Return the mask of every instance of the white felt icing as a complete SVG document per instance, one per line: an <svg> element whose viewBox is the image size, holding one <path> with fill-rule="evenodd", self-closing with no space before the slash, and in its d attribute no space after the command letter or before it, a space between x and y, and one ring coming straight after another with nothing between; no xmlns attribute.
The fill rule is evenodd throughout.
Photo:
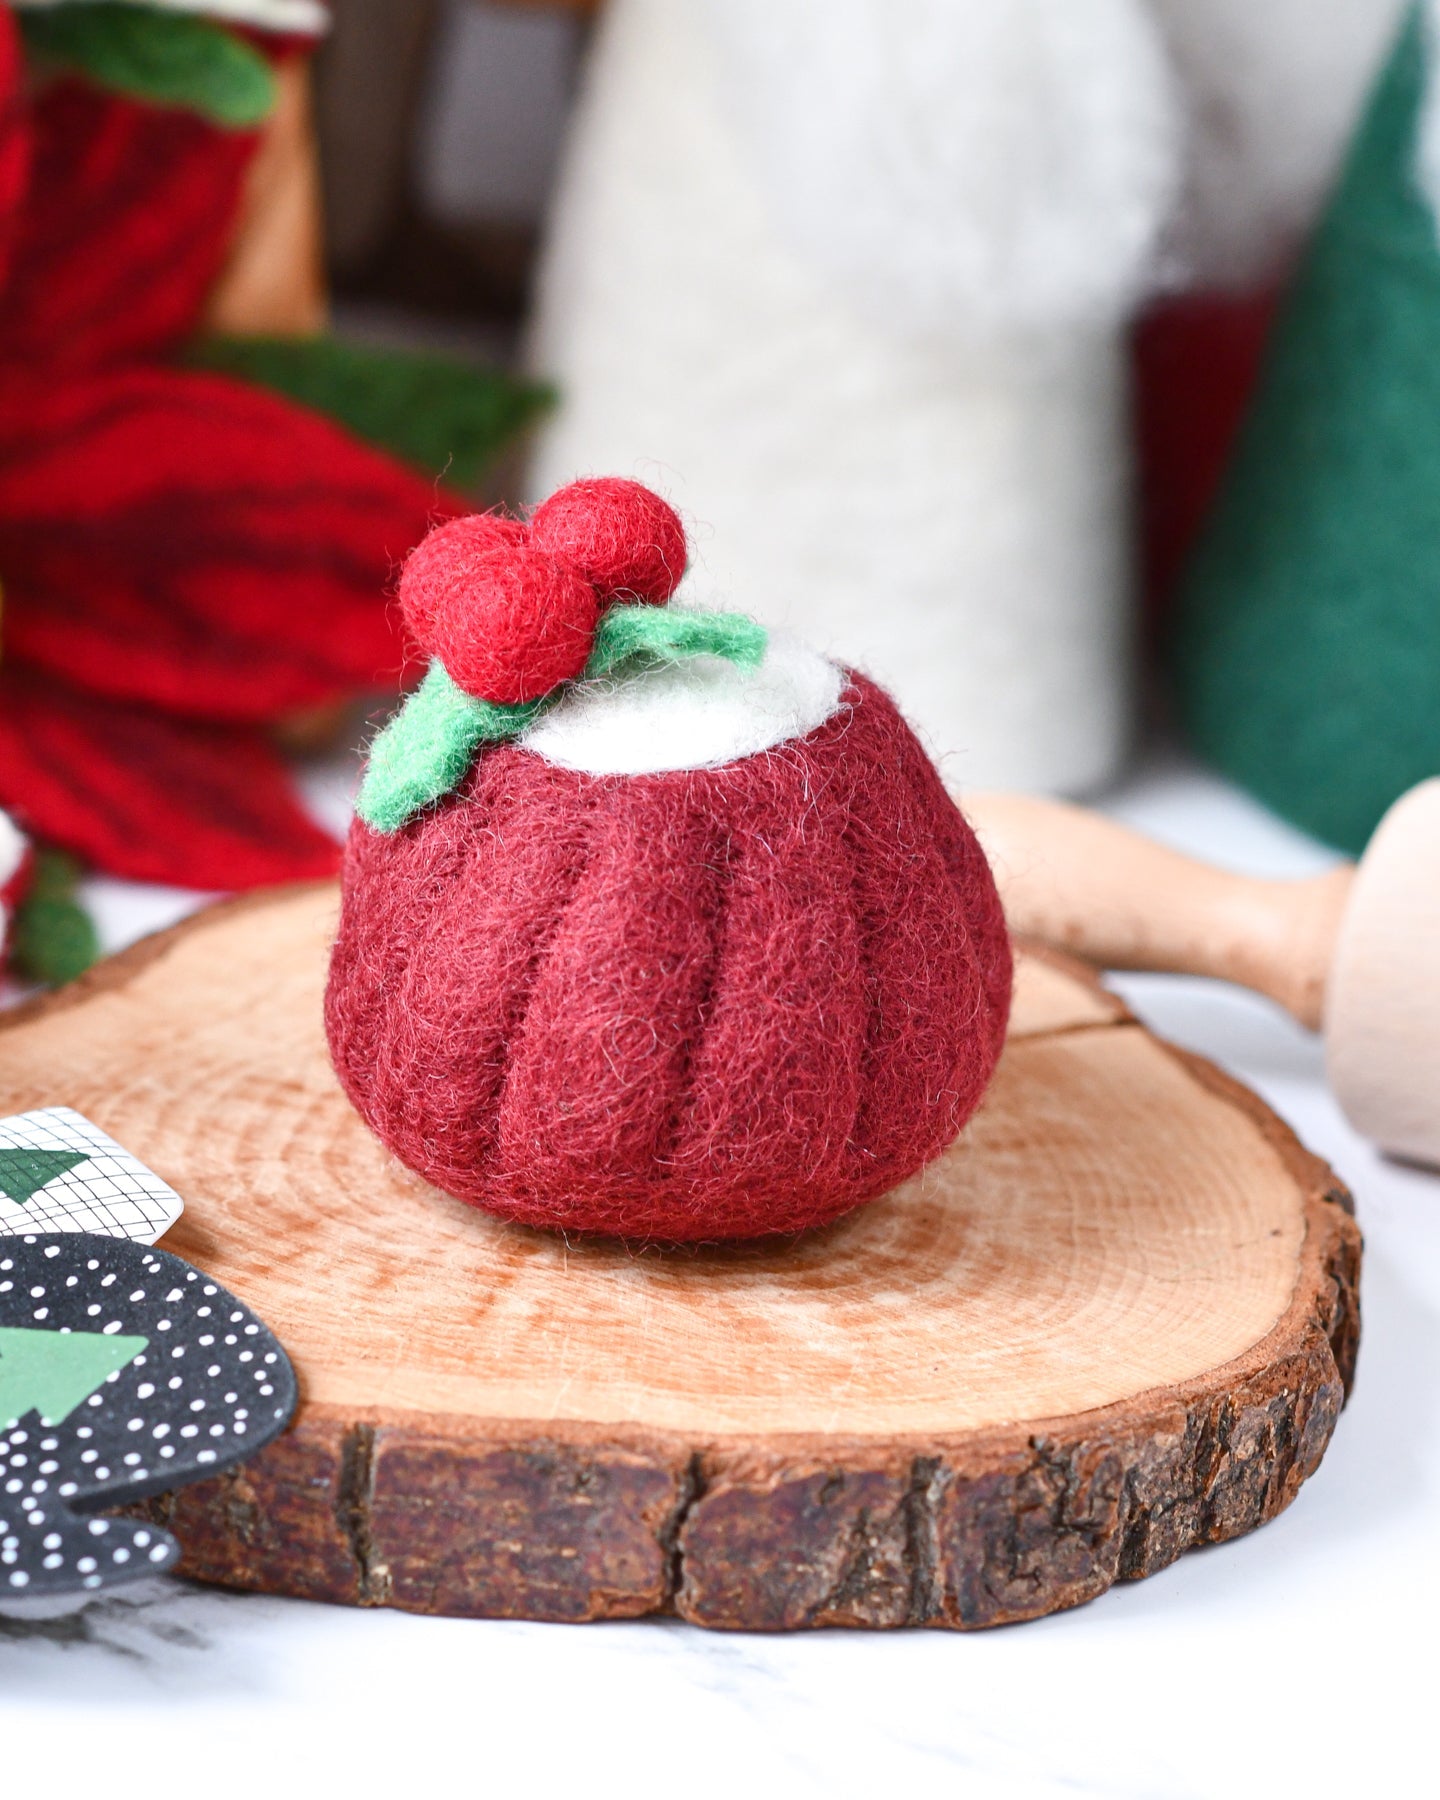
<svg viewBox="0 0 1440 1800"><path fill-rule="evenodd" d="M520 736L520 744L557 765L596 774L635 774L713 767L761 752L787 740L808 735L836 711L846 677L841 669L789 634L772 631L760 666L746 671L723 659L700 656L680 663L650 666L613 678L578 685Z"/></svg>

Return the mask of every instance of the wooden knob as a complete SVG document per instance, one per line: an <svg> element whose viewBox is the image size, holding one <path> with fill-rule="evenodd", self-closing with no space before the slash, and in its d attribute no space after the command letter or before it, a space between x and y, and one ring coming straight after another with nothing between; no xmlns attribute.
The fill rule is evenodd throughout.
<svg viewBox="0 0 1440 1800"><path fill-rule="evenodd" d="M1336 948L1325 1013L1327 1066L1332 1088L1354 1126L1395 1154L1440 1165L1440 780L1430 780L1399 799L1384 818L1362 860Z"/></svg>

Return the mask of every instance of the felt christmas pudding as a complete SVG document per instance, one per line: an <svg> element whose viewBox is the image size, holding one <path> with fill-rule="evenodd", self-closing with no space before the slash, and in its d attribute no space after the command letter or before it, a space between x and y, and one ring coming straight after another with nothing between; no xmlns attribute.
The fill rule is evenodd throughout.
<svg viewBox="0 0 1440 1800"><path fill-rule="evenodd" d="M406 621L433 658L427 678L373 747L345 859L342 912L325 1005L336 1072L357 1109L397 1157L441 1188L500 1216L536 1226L664 1241L753 1237L826 1223L915 1173L952 1141L980 1101L1002 1048L1012 966L997 890L976 839L889 697L866 678L740 616L667 604L685 567L685 532L666 503L636 483L598 479L562 488L526 522L483 514L443 525L411 556L400 585Z"/></svg>

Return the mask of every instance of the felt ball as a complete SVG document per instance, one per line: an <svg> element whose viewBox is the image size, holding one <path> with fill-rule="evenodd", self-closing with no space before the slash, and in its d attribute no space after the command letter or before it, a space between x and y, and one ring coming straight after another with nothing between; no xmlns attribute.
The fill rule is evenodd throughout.
<svg viewBox="0 0 1440 1800"><path fill-rule="evenodd" d="M582 673L593 645L600 609L599 595L579 570L527 542L463 537L453 550L448 542L453 526L431 534L413 555L402 579L402 605L412 566L423 555L415 612L426 619L425 647L441 660L452 680L465 692L489 702L512 705L535 700Z"/></svg>
<svg viewBox="0 0 1440 1800"><path fill-rule="evenodd" d="M999 1058L1008 1016L1012 960L996 886L977 840L888 696L864 678L845 673L836 704L813 730L725 763L636 774L595 773L549 760L518 739L484 749L456 793L388 835L356 821L346 849L341 920L325 1000L333 1065L354 1106L399 1159L441 1189L501 1217L538 1227L666 1242L755 1237L820 1225L893 1188L946 1149L979 1103Z"/></svg>
<svg viewBox="0 0 1440 1800"><path fill-rule="evenodd" d="M404 621L417 642L430 654L436 654L433 637L436 612L442 600L471 582L474 570L500 547L523 545L529 537L525 523L497 511L464 515L432 531L407 558L400 580L399 597Z"/></svg>
<svg viewBox="0 0 1440 1800"><path fill-rule="evenodd" d="M633 480L609 477L579 480L560 489L539 507L531 519L532 542L577 566L605 597L621 595L658 604L671 597L686 570L687 548L683 524L674 509L652 490Z"/></svg>

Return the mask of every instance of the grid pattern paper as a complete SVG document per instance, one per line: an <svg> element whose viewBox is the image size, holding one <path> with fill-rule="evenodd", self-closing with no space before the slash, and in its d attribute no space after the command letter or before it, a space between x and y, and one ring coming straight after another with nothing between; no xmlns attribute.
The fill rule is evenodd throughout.
<svg viewBox="0 0 1440 1800"><path fill-rule="evenodd" d="M121 1146L71 1108L54 1107L0 1119L0 1151L32 1150L66 1153L83 1158L39 1187L22 1203L0 1190L0 1236L65 1232L85 1232L151 1244L173 1225L183 1211L182 1197Z"/></svg>

